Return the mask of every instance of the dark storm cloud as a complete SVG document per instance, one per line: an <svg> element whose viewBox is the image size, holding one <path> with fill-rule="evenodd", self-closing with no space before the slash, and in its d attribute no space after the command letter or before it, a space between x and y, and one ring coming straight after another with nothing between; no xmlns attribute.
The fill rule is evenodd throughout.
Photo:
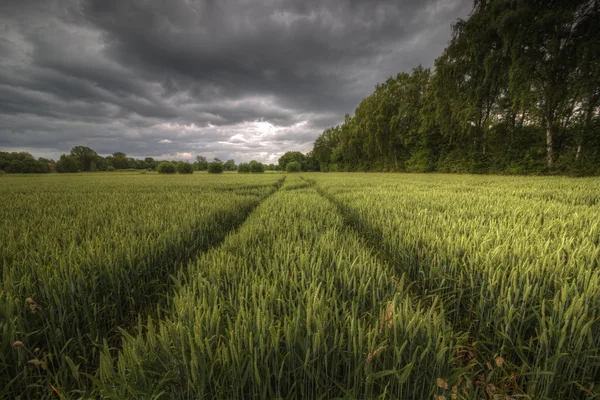
<svg viewBox="0 0 600 400"><path fill-rule="evenodd" d="M57 155L80 143L89 146L104 154L120 151L136 156L163 156L185 158L198 154L243 160L253 158L274 162L284 150L308 151L315 138L324 128L341 122L345 113L351 113L363 97L371 92L375 84L400 71L407 71L421 63L429 67L446 45L454 19L468 15L471 0L350 1L346 0L318 1L267 0L261 1L194 0L132 1L113 0L91 1L59 0L45 1L3 1L0 7L0 149L27 149L37 155Z"/></svg>

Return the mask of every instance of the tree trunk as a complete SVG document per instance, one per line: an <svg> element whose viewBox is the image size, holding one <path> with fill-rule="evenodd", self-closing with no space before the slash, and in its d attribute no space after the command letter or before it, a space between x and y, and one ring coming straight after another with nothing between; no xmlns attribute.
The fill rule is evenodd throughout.
<svg viewBox="0 0 600 400"><path fill-rule="evenodd" d="M546 143L547 147L547 163L548 167L551 167L553 163L553 130L551 126L548 126L547 129Z"/></svg>
<svg viewBox="0 0 600 400"><path fill-rule="evenodd" d="M576 156L576 160L578 161L580 157L582 150L582 144L580 144L582 143L578 144Z"/></svg>

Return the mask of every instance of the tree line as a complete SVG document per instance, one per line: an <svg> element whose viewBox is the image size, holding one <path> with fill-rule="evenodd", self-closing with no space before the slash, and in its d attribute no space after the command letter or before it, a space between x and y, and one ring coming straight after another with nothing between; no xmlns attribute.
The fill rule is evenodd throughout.
<svg viewBox="0 0 600 400"><path fill-rule="evenodd" d="M98 154L91 148L84 146L76 146L71 149L70 154L64 154L57 160L42 158L35 159L33 155L27 152L0 152L0 170L9 173L42 173L57 172L62 173L85 172L108 171L132 169L139 170L156 170L157 166L164 160L156 160L150 156L143 159L136 159L129 157L124 152L116 152L111 155L104 157ZM180 161L171 161L176 165Z"/></svg>
<svg viewBox="0 0 600 400"><path fill-rule="evenodd" d="M452 37L442 55L436 59L433 69L417 67L410 73L401 73L376 86L375 91L362 100L352 117L347 114L342 124L325 130L315 142L312 152L322 171L427 171L489 173L559 173L583 175L600 174L600 17L598 0L476 0L469 18L455 23L452 28Z"/></svg>
<svg viewBox="0 0 600 400"><path fill-rule="evenodd" d="M71 149L70 153L61 155L58 161L41 157L37 159L28 152L0 152L0 171L8 173L48 173L52 172L65 173L106 171L127 170L149 170L161 173L193 173L193 171L206 171L210 173L220 173L226 171L237 171L241 173L261 173L267 171L318 171L318 164L316 160L310 153L306 155L300 152L288 152L280 157L277 164L264 164L254 160L236 165L235 160L231 159L223 162L219 158L215 158L211 161L199 154L193 163L173 160L156 160L150 156L143 159L134 159L121 152L117 152L105 157L98 155L96 151L86 146L76 146Z"/></svg>

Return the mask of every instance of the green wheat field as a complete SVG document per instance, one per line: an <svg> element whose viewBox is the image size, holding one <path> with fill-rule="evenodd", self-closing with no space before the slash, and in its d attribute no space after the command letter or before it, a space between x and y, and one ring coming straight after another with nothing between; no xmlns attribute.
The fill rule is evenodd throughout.
<svg viewBox="0 0 600 400"><path fill-rule="evenodd" d="M0 176L0 398L268 399L600 399L600 178L340 173L181 175L91 173L70 175Z"/></svg>

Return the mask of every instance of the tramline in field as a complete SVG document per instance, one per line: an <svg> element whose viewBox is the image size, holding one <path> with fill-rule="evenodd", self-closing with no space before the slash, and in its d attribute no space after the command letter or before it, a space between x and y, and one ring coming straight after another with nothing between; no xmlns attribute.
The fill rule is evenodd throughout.
<svg viewBox="0 0 600 400"><path fill-rule="evenodd" d="M276 174L260 176L98 175L0 178L0 189L8 201L0 208L2 273L1 313L0 397L53 398L59 393L68 398L334 398L464 399L483 398L579 399L600 397L600 313L600 181L596 179L430 175L352 174Z"/></svg>
<svg viewBox="0 0 600 400"><path fill-rule="evenodd" d="M185 176L129 175L96 175L2 179L0 185L4 202L0 210L0 262L3 266L0 302L0 330L2 337L0 356L0 397L15 397L24 391L34 398L53 394L50 386L71 388L79 373L93 373L98 359L98 345L119 335L118 329L134 325L139 313L152 312L169 297L172 278L190 258L216 244L245 219L261 200L273 193L283 180L283 176L223 177L204 176L200 179L190 179ZM10 348L15 341L22 342L18 349ZM85 385L75 384L76 389L86 389Z"/></svg>

